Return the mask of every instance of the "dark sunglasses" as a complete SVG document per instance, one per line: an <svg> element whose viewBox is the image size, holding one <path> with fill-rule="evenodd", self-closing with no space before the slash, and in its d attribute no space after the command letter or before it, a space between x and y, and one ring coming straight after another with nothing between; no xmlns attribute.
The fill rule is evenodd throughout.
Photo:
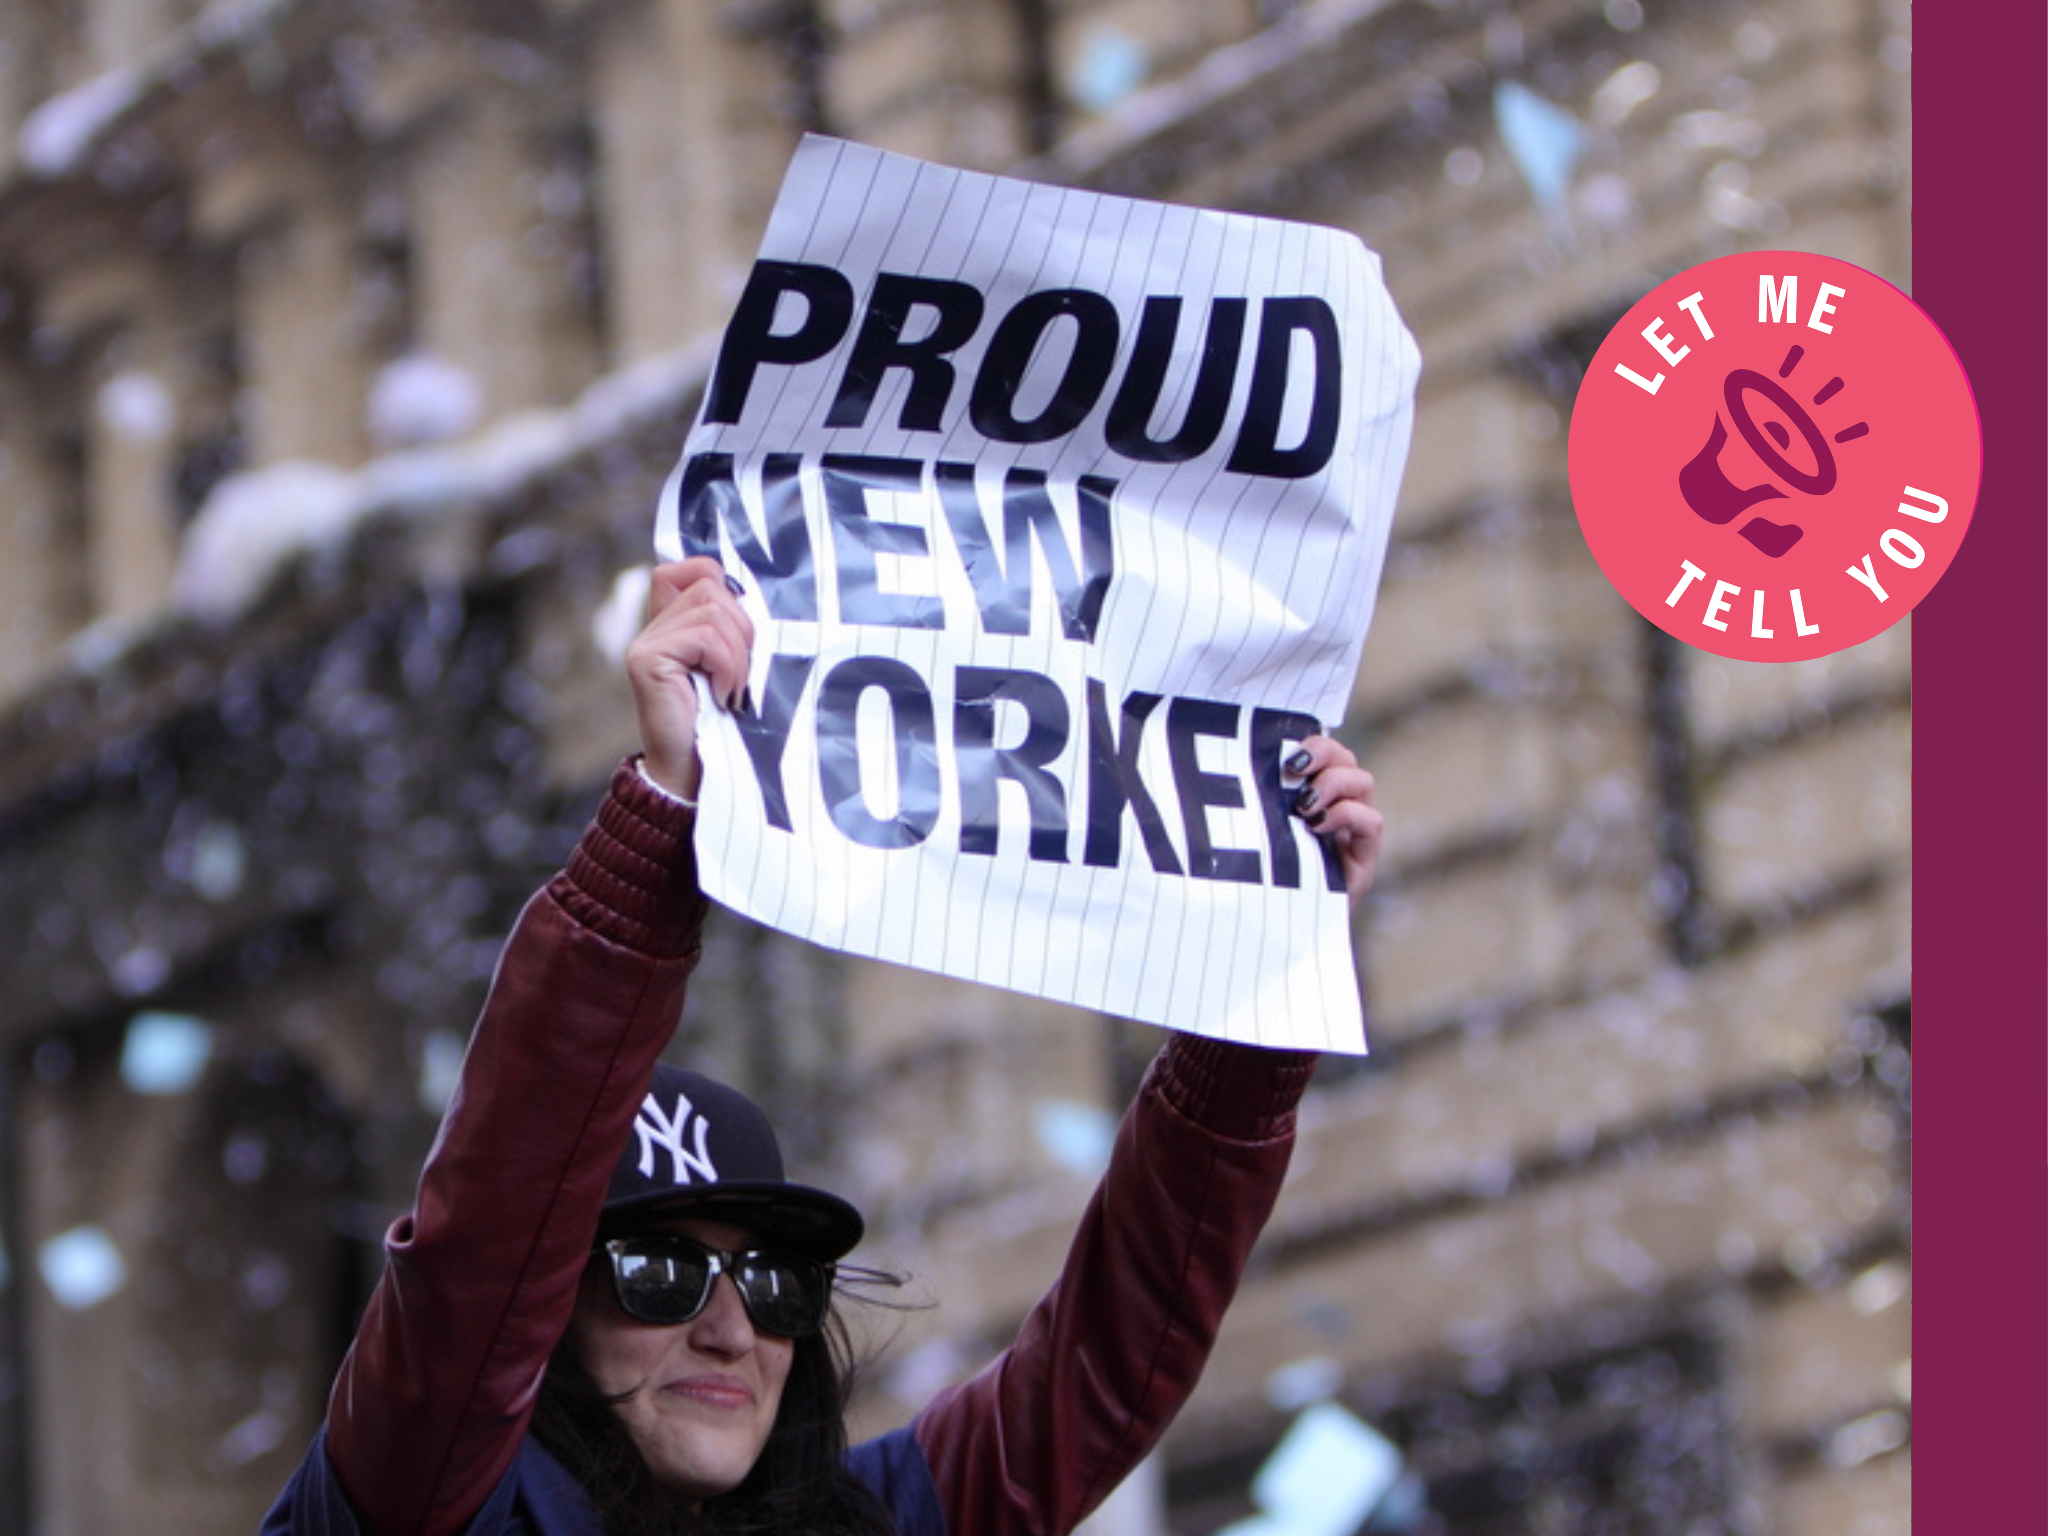
<svg viewBox="0 0 2048 1536"><path fill-rule="evenodd" d="M730 1275L751 1323L761 1332L792 1339L812 1336L822 1328L830 1304L834 1266L823 1262L760 1250L724 1252L678 1234L649 1234L608 1240L596 1250L609 1258L617 1302L631 1318L666 1326L687 1322L704 1311L720 1274Z"/></svg>

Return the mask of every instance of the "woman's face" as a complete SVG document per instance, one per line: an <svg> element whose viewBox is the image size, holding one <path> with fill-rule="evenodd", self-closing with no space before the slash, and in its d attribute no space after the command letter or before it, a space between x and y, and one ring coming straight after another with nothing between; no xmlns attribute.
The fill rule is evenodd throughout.
<svg viewBox="0 0 2048 1536"><path fill-rule="evenodd" d="M688 1322L671 1326L634 1320L618 1307L608 1265L599 1262L586 1269L570 1331L573 1348L600 1393L626 1399L614 1408L657 1481L694 1502L714 1497L734 1489L754 1466L773 1426L793 1356L792 1341L756 1331L729 1276L719 1276L704 1310ZM663 1227L715 1248L734 1252L753 1246L747 1230L716 1220L685 1219Z"/></svg>

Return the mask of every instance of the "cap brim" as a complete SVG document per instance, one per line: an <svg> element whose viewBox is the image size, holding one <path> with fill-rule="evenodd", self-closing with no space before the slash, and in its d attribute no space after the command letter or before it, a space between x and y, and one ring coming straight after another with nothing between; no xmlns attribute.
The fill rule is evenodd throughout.
<svg viewBox="0 0 2048 1536"><path fill-rule="evenodd" d="M754 1232L765 1245L785 1247L807 1257L825 1261L838 1260L856 1246L864 1232L864 1220L852 1205L840 1197L807 1186L778 1182L729 1181L693 1188L656 1191L606 1204L601 1218L599 1235L608 1236L653 1225L673 1217L706 1217L726 1221Z"/></svg>

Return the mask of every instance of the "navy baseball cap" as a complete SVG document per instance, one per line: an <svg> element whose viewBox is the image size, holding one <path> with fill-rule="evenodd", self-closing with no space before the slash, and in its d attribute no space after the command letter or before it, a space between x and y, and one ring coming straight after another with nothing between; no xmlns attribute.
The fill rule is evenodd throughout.
<svg viewBox="0 0 2048 1536"><path fill-rule="evenodd" d="M761 1243L827 1262L840 1258L858 1243L865 1226L855 1207L836 1195L787 1180L778 1141L763 1110L744 1094L699 1073L662 1063L658 1066L610 1180L600 1222L600 1236L609 1237L681 1216L705 1216L746 1227Z"/></svg>

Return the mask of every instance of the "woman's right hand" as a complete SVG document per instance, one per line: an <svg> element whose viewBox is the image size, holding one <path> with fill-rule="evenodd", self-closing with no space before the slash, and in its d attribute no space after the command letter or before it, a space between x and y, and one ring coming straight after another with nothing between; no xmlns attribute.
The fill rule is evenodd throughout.
<svg viewBox="0 0 2048 1536"><path fill-rule="evenodd" d="M645 771L656 784L681 798L694 800L702 777L696 748L698 703L692 675L705 675L713 697L730 710L738 707L748 681L753 628L727 582L723 566L706 556L658 566L652 573L645 624L627 649L625 660L637 712Z"/></svg>

